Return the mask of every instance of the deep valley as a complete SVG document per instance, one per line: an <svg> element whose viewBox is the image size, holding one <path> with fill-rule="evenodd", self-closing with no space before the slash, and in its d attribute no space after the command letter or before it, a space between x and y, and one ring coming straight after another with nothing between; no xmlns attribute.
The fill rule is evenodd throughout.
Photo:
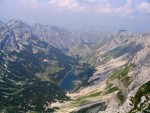
<svg viewBox="0 0 150 113"><path fill-rule="evenodd" d="M39 24L29 25L19 20L11 20L6 23L0 22L0 112L3 113L77 113L150 113L150 69L150 33L133 33L125 30L121 30L112 34L102 33L97 31L93 32L81 30L80 32L59 27Z"/></svg>

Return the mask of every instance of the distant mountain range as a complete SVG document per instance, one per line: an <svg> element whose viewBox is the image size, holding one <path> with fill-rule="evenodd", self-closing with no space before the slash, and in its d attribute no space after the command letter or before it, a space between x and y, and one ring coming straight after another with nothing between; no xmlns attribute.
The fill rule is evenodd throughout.
<svg viewBox="0 0 150 113"><path fill-rule="evenodd" d="M101 33L95 32L78 31L74 31L66 29L53 26L44 25L38 24L34 24L36 25L31 26L19 20L11 20L5 24L1 22L0 23L1 32L4 31L8 33L8 32L10 33L11 31L11 36L13 33L15 37L14 39L18 41L19 41L23 40L22 44L28 43L28 38L31 34L32 35L40 40L48 43L53 46L58 48L64 51L66 51L70 48L79 43L94 43L98 40L102 38L105 38L105 35ZM1 34L1 35L5 35L3 34L5 33ZM0 36L2 37L4 36ZM91 37L92 35L92 39Z"/></svg>
<svg viewBox="0 0 150 113"><path fill-rule="evenodd" d="M69 109L74 108L71 112L79 112L83 111L86 113L92 112L99 113L97 112L112 113L133 113L139 111L144 113L148 113L150 108L150 91L149 87L150 75L150 33L132 33L125 30L121 30L116 33L110 34L99 32L75 31L59 27L37 24L31 26L19 20L11 20L6 23L0 22L0 112L9 113L15 113L26 112L30 113L37 112L58 112L63 111L67 113ZM72 81L76 88L72 94L80 93L75 97L72 100L72 97L65 94L67 93L60 85L60 83L71 69L74 69L74 73L79 79ZM56 102L61 102L61 106L52 107L51 105ZM66 105L64 101L70 102L71 103ZM81 93L90 88L88 91L82 94ZM101 104L97 104L97 101L103 102ZM63 105L67 106L64 109ZM85 105L90 105L91 107L87 106Z"/></svg>

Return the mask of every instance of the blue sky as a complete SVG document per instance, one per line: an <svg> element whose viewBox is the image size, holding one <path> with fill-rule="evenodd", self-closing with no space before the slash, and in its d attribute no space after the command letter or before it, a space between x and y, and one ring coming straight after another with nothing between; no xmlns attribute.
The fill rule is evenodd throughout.
<svg viewBox="0 0 150 113"><path fill-rule="evenodd" d="M124 29L133 31L148 32L150 31L150 0L0 0L0 20L4 22L6 22L9 20L13 19L17 19L22 20L30 24L38 23L52 25L68 27L75 28L99 28L104 31Z"/></svg>

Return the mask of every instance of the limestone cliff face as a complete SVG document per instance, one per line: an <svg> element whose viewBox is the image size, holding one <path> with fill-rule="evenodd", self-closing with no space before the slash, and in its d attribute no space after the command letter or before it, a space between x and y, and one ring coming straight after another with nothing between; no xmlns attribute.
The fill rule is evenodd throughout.
<svg viewBox="0 0 150 113"><path fill-rule="evenodd" d="M119 109L120 113L125 113L130 111L133 107L132 105L131 107L131 102L130 98L135 96L138 90L141 86L149 81L150 81L150 69L149 71L150 67L150 46L149 48L150 42L150 35L148 34L143 34L141 37L140 35L136 41L135 39L135 43L141 44L143 48L134 55L131 61L132 62L133 62L137 65L135 69L133 71L131 75L131 76L133 80L133 81L129 87L128 88L129 91L128 96L126 101ZM150 101L149 99L148 101Z"/></svg>

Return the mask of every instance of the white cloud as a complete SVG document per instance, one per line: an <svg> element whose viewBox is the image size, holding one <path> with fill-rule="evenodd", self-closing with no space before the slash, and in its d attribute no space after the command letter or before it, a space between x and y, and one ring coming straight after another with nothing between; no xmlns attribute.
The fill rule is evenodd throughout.
<svg viewBox="0 0 150 113"><path fill-rule="evenodd" d="M144 13L150 13L150 3L146 2L142 2L144 3L139 3L141 4L137 5L137 10Z"/></svg>
<svg viewBox="0 0 150 113"><path fill-rule="evenodd" d="M112 6L109 2L108 0L82 0L84 1L76 0L48 0L47 2L43 2L38 0L19 0L22 4L23 6L33 8L48 8L46 9L52 8L52 7L61 11L64 10L69 10L77 12L77 11L80 12L86 11L86 12L90 11L93 12L95 11L99 13L108 14L117 14L123 16L127 16L132 14L133 12L132 6L132 2L131 1L133 0L127 0L126 4L122 5L124 6L119 7L115 8L117 7L112 7Z"/></svg>
<svg viewBox="0 0 150 113"><path fill-rule="evenodd" d="M37 0L19 0L22 5L26 7L35 8L40 8L44 7L44 3L41 2Z"/></svg>
<svg viewBox="0 0 150 113"><path fill-rule="evenodd" d="M75 0L49 0L48 3L58 7L60 9L58 10L68 9L74 11L81 11L85 10L85 7Z"/></svg>
<svg viewBox="0 0 150 113"><path fill-rule="evenodd" d="M32 8L43 8L47 10L60 10L58 11L68 10L76 12L94 12L94 13L96 12L100 14L109 14L122 16L127 17L125 16L132 17L137 16L139 12L146 13L150 13L150 3L146 2L143 2L135 0L126 0L126 4L125 2L122 6L121 3L119 7L119 5L115 5L116 2L110 2L107 0L48 0L44 2L41 0L16 0L19 1L21 3L21 7Z"/></svg>
<svg viewBox="0 0 150 113"><path fill-rule="evenodd" d="M106 0L86 0L87 2L94 3L103 3L108 1Z"/></svg>
<svg viewBox="0 0 150 113"><path fill-rule="evenodd" d="M89 2L94 3L92 2L97 2L97 0L86 0Z"/></svg>
<svg viewBox="0 0 150 113"><path fill-rule="evenodd" d="M123 16L127 16L132 14L133 13L132 4L131 0L127 0L126 4L121 7L115 8L113 7L108 3L105 4L100 6L99 7L97 10L97 12L107 14L117 14Z"/></svg>

